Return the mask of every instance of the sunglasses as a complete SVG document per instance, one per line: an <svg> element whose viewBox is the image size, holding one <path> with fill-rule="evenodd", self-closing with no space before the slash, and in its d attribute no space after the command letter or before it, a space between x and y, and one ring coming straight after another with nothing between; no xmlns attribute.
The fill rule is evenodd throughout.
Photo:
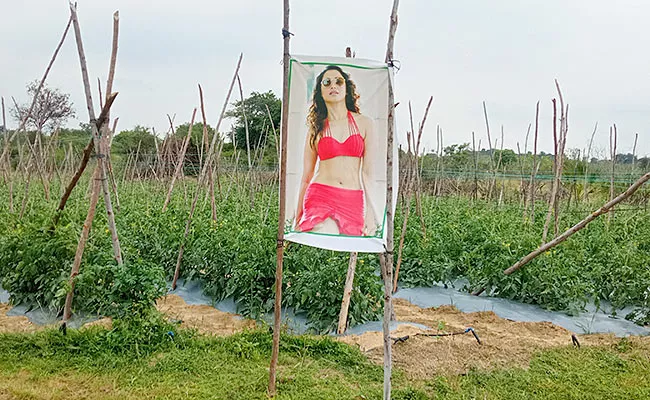
<svg viewBox="0 0 650 400"><path fill-rule="evenodd" d="M333 80L327 77L328 78L324 78L321 83L324 87L328 87L332 85L332 83L334 83L339 86L343 86L345 85L345 81L344 78L340 77L338 77Z"/></svg>

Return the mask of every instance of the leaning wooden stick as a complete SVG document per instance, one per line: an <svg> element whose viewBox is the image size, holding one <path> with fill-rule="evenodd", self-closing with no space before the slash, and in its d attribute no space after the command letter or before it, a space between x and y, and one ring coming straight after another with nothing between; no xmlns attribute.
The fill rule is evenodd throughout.
<svg viewBox="0 0 650 400"><path fill-rule="evenodd" d="M82 259L87 240L89 236L92 224L94 218L99 197L100 187L100 171L99 166L97 166L92 177L92 188L89 208L87 214L78 243L69 280L69 289L66 297L62 322L63 326L66 325L72 314L72 306L75 284L75 278L79 273Z"/></svg>
<svg viewBox="0 0 650 400"><path fill-rule="evenodd" d="M57 225L61 215L74 188L77 184L83 173L87 165L94 147L94 138L91 138L87 146L84 148L81 162L78 168L70 182L66 188L64 193L61 198L53 219L52 228L53 228ZM117 94L113 92L113 95L107 98L107 100L100 114L100 119L97 121L102 121L108 113L106 109L111 107Z"/></svg>
<svg viewBox="0 0 650 400"><path fill-rule="evenodd" d="M540 254L564 241L578 231L585 227L590 222L597 218L599 216L608 212L619 203L629 197L635 192L646 182L650 179L650 173L646 173L623 193L607 203L600 208L553 240L543 245L520 260L512 266L503 272L507 275L511 274L525 265Z"/></svg>
<svg viewBox="0 0 650 400"><path fill-rule="evenodd" d="M623 193L607 203L584 219L551 241L541 246L526 256L504 271L504 274L509 275L521 268L539 255L561 243L580 230L599 216L608 212L619 203L631 196L635 192L645 183L650 179L650 173L646 173ZM480 295L486 288L482 287L472 293L474 295Z"/></svg>

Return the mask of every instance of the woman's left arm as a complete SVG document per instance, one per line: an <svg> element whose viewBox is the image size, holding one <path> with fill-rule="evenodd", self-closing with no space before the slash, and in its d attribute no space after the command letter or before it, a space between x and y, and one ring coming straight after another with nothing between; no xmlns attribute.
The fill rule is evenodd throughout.
<svg viewBox="0 0 650 400"><path fill-rule="evenodd" d="M380 213L375 208L371 199L373 195L377 195L384 192L379 187L377 173L378 166L374 160L378 159L377 150L377 139L374 132L372 120L364 115L361 129L364 133L364 155L362 165L362 181L364 189L365 203L364 230L364 235L370 236L374 236L381 223L378 219Z"/></svg>

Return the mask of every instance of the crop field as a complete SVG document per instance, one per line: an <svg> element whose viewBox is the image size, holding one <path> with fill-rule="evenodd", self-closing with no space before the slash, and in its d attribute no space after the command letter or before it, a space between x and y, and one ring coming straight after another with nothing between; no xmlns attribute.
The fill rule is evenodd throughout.
<svg viewBox="0 0 650 400"><path fill-rule="evenodd" d="M602 217L567 241L537 258L517 273L507 276L502 272L539 245L546 208L537 206L535 223L524 223L520 204L494 204L483 200L473 201L465 197L437 197L424 194L422 201L425 230L424 235L413 202L404 242L399 287L427 286L452 283L463 277L468 283L466 291L485 286L490 294L572 313L581 312L588 301L607 301L617 308L633 309L626 317L643 324L649 319L650 255L650 212L643 207L625 205L609 223ZM104 315L119 316L150 304L166 292L166 282L172 278L190 202L179 187L166 211L161 213L167 187L154 180L133 180L119 188L120 210L115 214L125 261L119 268L113 259L105 213L100 203L76 283L74 309ZM245 173L224 178L215 222L211 217L209 199L202 197L185 248L180 277L202 281L206 294L218 300L229 297L235 299L240 313L254 318L272 310L277 212L277 187L270 183L256 189L251 199ZM87 208L87 182L81 182L75 191L58 225L51 230L57 199L46 201L35 184L22 218L3 207L0 231L0 274L3 286L15 304L26 302L61 311L68 287L69 273L79 236L80 225ZM306 313L310 323L317 333L335 328L349 255L290 244L286 252L285 305ZM350 310L350 325L378 318L382 307L382 289L376 255L364 254L359 258ZM563 230L578 222L588 211L582 206L566 211L561 220ZM187 179L185 190L191 195L196 188L194 179ZM395 236L399 237L403 214L398 209ZM1 203L7 205L7 190L0 191ZM62 190L54 183L49 190L53 193ZM24 186L14 185L14 191L22 194Z"/></svg>
<svg viewBox="0 0 650 400"><path fill-rule="evenodd" d="M345 26L344 40L378 38L370 13L357 11L371 6L329 4L315 22L289 29L289 0L284 0L282 99L277 96L280 66L272 64L267 22L276 19L267 3L249 4L164 4L154 10L124 2L130 18L120 40L120 12L113 13L111 52L98 51L100 6L88 9L86 51L76 3L70 3L67 24L43 75L25 85L28 102L13 93L37 59L55 13L43 0L35 7L8 6L5 54L13 55L0 86L0 400L128 399L396 399L621 400L650 398L650 160L647 144L642 52L625 52L621 41L637 49L644 38L637 10L613 21L639 28L638 36L625 29L591 30L611 21L611 10L595 3L578 7L553 7L553 30L527 7L460 6L450 18L443 13L450 4L411 3L417 17L435 13L427 24L405 23L410 44L394 54L398 1L394 0L384 61L366 60L367 49L345 48L346 58L323 56L331 47L318 45L321 36L334 43ZM259 48L254 56L240 54L219 115L213 95L225 90L227 61L236 46ZM432 88L438 99L429 94L421 123L414 123L410 96ZM89 59L110 54L107 77L89 74ZM319 56L291 55L291 38L324 52ZM79 61L83 93L71 83L71 56ZM337 252L295 243L316 243L326 248L375 250L382 253ZM559 29L568 20L590 44L583 45L572 30ZM542 87L553 73L568 81ZM591 59L586 54L615 54L607 71L609 58ZM498 20L497 13L517 21L516 27ZM190 95L188 80L204 83ZM597 119L619 122L599 128ZM59 53L66 68L54 67Z"/></svg>

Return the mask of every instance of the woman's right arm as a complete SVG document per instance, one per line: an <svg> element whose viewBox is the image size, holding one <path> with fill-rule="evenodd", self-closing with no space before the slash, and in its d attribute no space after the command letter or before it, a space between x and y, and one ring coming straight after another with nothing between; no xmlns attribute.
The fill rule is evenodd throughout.
<svg viewBox="0 0 650 400"><path fill-rule="evenodd" d="M296 230L303 213L303 203L306 190L314 175L317 158L317 153L310 143L311 131L306 136L305 142L303 166L303 172L301 180L296 211L295 226Z"/></svg>

